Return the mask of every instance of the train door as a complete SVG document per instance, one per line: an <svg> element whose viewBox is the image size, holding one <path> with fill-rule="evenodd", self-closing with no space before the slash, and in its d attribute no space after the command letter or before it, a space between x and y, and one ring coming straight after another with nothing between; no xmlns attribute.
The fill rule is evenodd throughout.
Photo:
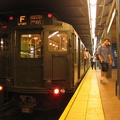
<svg viewBox="0 0 120 120"><path fill-rule="evenodd" d="M80 74L79 69L79 63L80 65L79 60L80 59L79 52L79 41L78 36L74 34L73 37L73 46L74 44L73 48L73 52L74 58L73 62L74 66L74 76L73 83L75 86L78 81L79 75Z"/></svg>
<svg viewBox="0 0 120 120"><path fill-rule="evenodd" d="M11 36L9 35L12 35L8 32L9 33L2 32L4 33L0 33L0 64L1 62L0 67L0 78L4 79L8 78L6 79L12 78L12 74L13 76L12 71L11 69L13 69L12 65L13 65L12 52L12 48L11 44L12 46Z"/></svg>
<svg viewBox="0 0 120 120"><path fill-rule="evenodd" d="M47 51L45 52L44 53L44 79L47 83L48 82L52 81L53 85L57 80L57 84L62 82L67 82L68 78L69 80L68 76L71 76L67 74L71 73L69 71L69 61L70 63L68 56L68 33L64 31L44 31L45 40L43 41L45 42L44 45L44 51Z"/></svg>
<svg viewBox="0 0 120 120"><path fill-rule="evenodd" d="M18 30L16 35L17 35L15 43L16 44L15 51L15 59L14 57L15 63L15 73L14 75L15 79L14 84L17 86L26 86L30 87L31 86L35 87L43 85L42 84L43 74L42 63L43 65L42 55L43 51L42 47L41 30Z"/></svg>

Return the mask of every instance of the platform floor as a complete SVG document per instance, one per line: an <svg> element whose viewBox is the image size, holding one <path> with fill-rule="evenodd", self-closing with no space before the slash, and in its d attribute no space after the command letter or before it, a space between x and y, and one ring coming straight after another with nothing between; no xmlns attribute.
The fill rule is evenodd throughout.
<svg viewBox="0 0 120 120"><path fill-rule="evenodd" d="M100 71L99 69L95 70L93 70L90 68L84 78L82 82L79 86L63 113L59 119L60 120L120 120L120 101L115 94L115 84L117 73L116 75L116 70L113 69L112 72L112 79L110 78L108 84L101 84L99 81L100 75Z"/></svg>
<svg viewBox="0 0 120 120"><path fill-rule="evenodd" d="M117 72L114 68L112 71L112 78L109 79L109 83L105 85L100 83L99 81L100 75L100 71L96 71L98 83L100 92L101 99L103 108L104 116L105 116L105 120L120 120L120 100L117 98L115 90L115 86L117 78Z"/></svg>

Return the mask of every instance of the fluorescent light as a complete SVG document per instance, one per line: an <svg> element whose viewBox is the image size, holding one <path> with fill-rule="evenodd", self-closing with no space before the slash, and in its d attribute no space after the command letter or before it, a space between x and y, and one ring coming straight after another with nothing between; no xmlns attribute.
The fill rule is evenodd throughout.
<svg viewBox="0 0 120 120"><path fill-rule="evenodd" d="M57 31L48 36L48 38L50 38L58 33L60 31Z"/></svg>
<svg viewBox="0 0 120 120"><path fill-rule="evenodd" d="M113 20L115 16L116 10L114 8L114 10L111 17L109 25L107 29L107 32L108 34L111 27Z"/></svg>
<svg viewBox="0 0 120 120"><path fill-rule="evenodd" d="M94 5L90 5L90 18L93 20L97 19L96 18L96 5L92 6Z"/></svg>
<svg viewBox="0 0 120 120"><path fill-rule="evenodd" d="M91 28L94 28L95 30L96 22L95 20L91 20Z"/></svg>
<svg viewBox="0 0 120 120"><path fill-rule="evenodd" d="M96 22L96 6L97 0L87 0L88 4L88 8L89 12L88 10L89 16L89 21L90 27L91 37L91 41L93 39L94 40L93 49L93 56L94 54L96 49L97 39L95 36L95 32Z"/></svg>
<svg viewBox="0 0 120 120"><path fill-rule="evenodd" d="M91 34L92 38L95 38L95 33L93 33Z"/></svg>
<svg viewBox="0 0 120 120"><path fill-rule="evenodd" d="M97 1L98 0L89 0L91 5L96 5Z"/></svg>
<svg viewBox="0 0 120 120"><path fill-rule="evenodd" d="M93 39L95 37L95 33L96 21L96 4L97 0L88 0L88 5L89 15L89 19L91 32L91 38ZM94 30L93 31L93 29L94 29Z"/></svg>

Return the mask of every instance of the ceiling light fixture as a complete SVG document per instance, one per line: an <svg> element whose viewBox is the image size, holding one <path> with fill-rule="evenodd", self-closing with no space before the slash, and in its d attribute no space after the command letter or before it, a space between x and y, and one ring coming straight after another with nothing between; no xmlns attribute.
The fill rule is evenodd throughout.
<svg viewBox="0 0 120 120"><path fill-rule="evenodd" d="M89 12L88 10L89 14L89 20L90 26L91 34L92 40L95 36L95 32L96 22L96 4L97 0L88 0L88 8Z"/></svg>
<svg viewBox="0 0 120 120"><path fill-rule="evenodd" d="M107 29L107 32L108 34L111 27L112 23L116 13L116 9L114 9L112 15Z"/></svg>
<svg viewBox="0 0 120 120"><path fill-rule="evenodd" d="M94 49L95 50L96 50L96 43L97 45L96 40L95 34L96 20L96 6L97 0L88 0L88 6L89 20L90 27L91 39L92 42L92 38L94 40L93 45L94 43L93 48L94 46L93 50L93 53L95 53Z"/></svg>

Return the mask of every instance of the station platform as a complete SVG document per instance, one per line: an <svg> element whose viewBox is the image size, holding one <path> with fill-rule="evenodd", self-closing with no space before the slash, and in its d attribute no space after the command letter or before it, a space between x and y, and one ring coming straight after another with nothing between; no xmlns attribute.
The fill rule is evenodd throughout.
<svg viewBox="0 0 120 120"><path fill-rule="evenodd" d="M101 84L99 80L100 80L100 69L94 70L93 70L90 68L85 76L74 94L69 102L67 106L60 117L59 120L120 120L120 101L117 97L115 91L115 85L117 77L117 71L114 69L112 69L112 78L107 79L110 81L106 84Z"/></svg>

